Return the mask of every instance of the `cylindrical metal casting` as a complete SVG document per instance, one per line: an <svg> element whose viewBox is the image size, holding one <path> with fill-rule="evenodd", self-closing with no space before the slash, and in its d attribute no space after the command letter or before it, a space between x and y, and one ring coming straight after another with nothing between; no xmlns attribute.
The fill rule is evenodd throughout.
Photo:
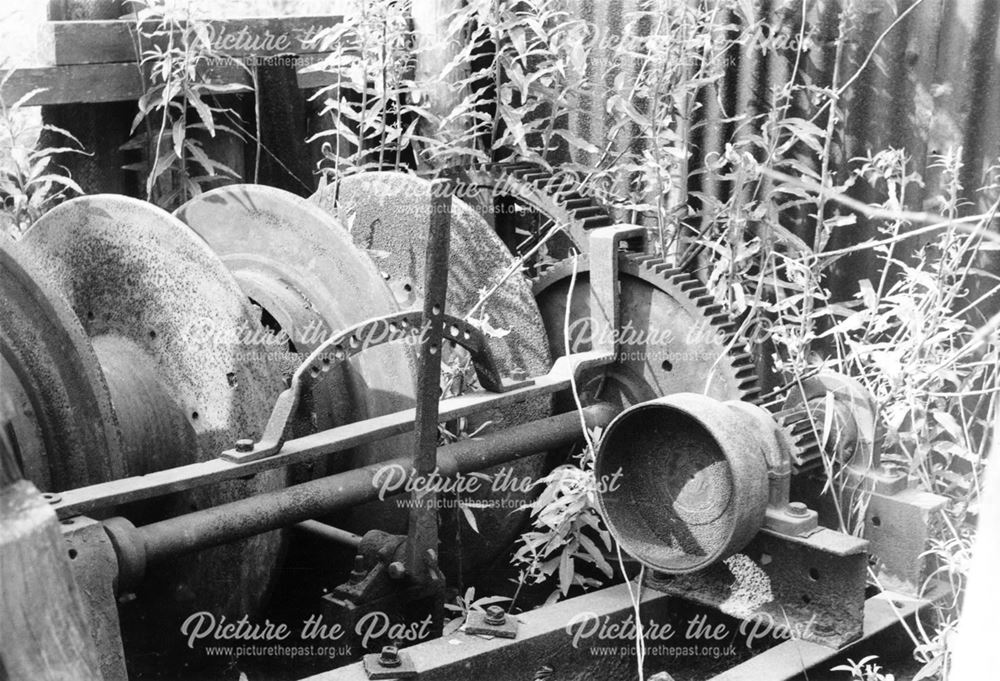
<svg viewBox="0 0 1000 681"><path fill-rule="evenodd" d="M761 527L768 502L768 460L776 460L781 447L774 422L766 411L745 402L722 402L700 394L680 393L636 405L621 413L606 429L599 447L595 464L600 508L610 530L625 551L643 563L659 571L676 574L696 571L736 553L745 546Z"/></svg>

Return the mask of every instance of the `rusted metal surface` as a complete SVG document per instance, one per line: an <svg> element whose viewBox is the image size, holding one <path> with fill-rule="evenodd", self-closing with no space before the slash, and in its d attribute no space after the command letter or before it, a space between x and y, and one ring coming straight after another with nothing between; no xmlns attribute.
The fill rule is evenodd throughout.
<svg viewBox="0 0 1000 681"><path fill-rule="evenodd" d="M535 234L526 234L519 230L525 224L515 216L486 214L484 218L491 223L511 251L523 253L536 245L542 237L546 239L542 252L551 258L563 259L575 253L589 252L589 231L613 224L608 212L594 200L579 193L570 178L560 177L530 163L495 163L482 168L473 168L462 173L457 180L462 196L472 193L486 200L471 202L481 211L485 202L491 208L497 205L497 200L508 200L539 215L543 219L542 226L557 226L562 229L552 234L534 228Z"/></svg>
<svg viewBox="0 0 1000 681"><path fill-rule="evenodd" d="M438 518L435 504L437 494L433 487L424 485L437 470L439 404L441 393L441 359L444 336L439 320L446 310L450 248L450 238L453 185L446 180L435 180L431 186L431 205L423 281L423 317L426 323L426 332L422 333L417 351L418 365L414 452L411 467L418 486L411 494L412 507L409 513L405 565L408 575L419 584L428 584L437 573L431 570L429 559L435 563L439 547Z"/></svg>
<svg viewBox="0 0 1000 681"><path fill-rule="evenodd" d="M412 431L415 416L414 409L408 409L287 441L279 453L267 458L248 462L235 462L221 456L210 460L162 471L65 491L54 507L61 518L134 501L151 498L256 474L260 472L313 460L321 456L346 450L361 444L371 443L392 435ZM583 353L575 356L559 358L549 373L534 379L530 383L503 393L476 392L447 399L440 404L440 418L449 420L493 410L531 397L546 396L570 388L572 377L607 364L611 358L594 353Z"/></svg>
<svg viewBox="0 0 1000 681"><path fill-rule="evenodd" d="M421 342L431 334L437 339L439 348L443 339L469 350L481 386L491 392L504 392L532 384L531 379L517 380L501 377L490 345L482 332L464 320L442 313L428 315L424 312L401 312L367 320L334 334L307 356L291 375L288 388L279 395L260 440L245 439L237 442L235 447L223 453L223 457L236 462L249 462L269 457L279 453L286 438L291 434L295 416L306 395L317 393L322 384L336 381L336 370L349 361L384 344L404 340ZM381 456L361 459L361 463L377 458L386 458L387 444Z"/></svg>
<svg viewBox="0 0 1000 681"><path fill-rule="evenodd" d="M447 308L454 315L464 317L475 311L476 319L486 314L492 327L506 333L500 340L497 352L502 368L508 372L519 367L532 376L546 371L549 364L544 327L531 293L530 283L519 273L506 276L514 260L494 232L464 201L453 201ZM375 252L377 264L387 276L387 281L403 302L414 302L422 296L427 245L427 226L432 210L431 182L403 173L376 172L354 175L314 195L312 199L331 213L352 224L351 233L359 247ZM496 285L500 285L484 304L478 305L483 293Z"/></svg>
<svg viewBox="0 0 1000 681"><path fill-rule="evenodd" d="M459 318L485 319L496 334L492 345L501 374L513 375L518 368L531 377L545 373L551 364L545 330L527 280L514 266L514 259L489 225L466 203L456 198L452 204L447 310ZM414 307L423 296L428 236L427 229L433 208L431 182L403 173L377 172L355 174L318 192L311 199L349 225L356 244L371 253L404 307ZM485 504L476 514L479 533L463 533L462 542L476 563L485 564L499 555L500 547L509 545L522 531L526 514L508 510L534 497L538 489L527 492L519 490L485 491L463 497L466 501ZM488 421L493 429L526 422L552 412L549 397L528 400L478 415L466 425L469 432ZM511 472L513 476L538 478L547 472L545 454L521 460ZM457 509L442 509L442 534L454 536L465 521ZM447 344L441 349L446 359L453 356L454 349ZM485 303L478 305L485 292L492 291ZM456 563L442 554L442 564Z"/></svg>
<svg viewBox="0 0 1000 681"><path fill-rule="evenodd" d="M136 528L137 544L144 547L145 561L152 564L221 544L235 541L353 506L377 498L381 488L378 476L388 465L409 470L411 459L407 457L376 464L187 514ZM441 448L437 452L438 474L445 478L461 473L479 471L535 453L540 450L582 440L580 414L569 413L510 428L478 439L463 440ZM589 428L606 426L618 411L608 405L602 404L584 408L583 415Z"/></svg>
<svg viewBox="0 0 1000 681"><path fill-rule="evenodd" d="M321 522L313 520L306 520L296 524L295 529L314 537L327 541L351 547L356 549L362 540L361 536Z"/></svg>
<svg viewBox="0 0 1000 681"><path fill-rule="evenodd" d="M747 350L732 338L733 322L696 279L667 265L660 259L647 255L627 254L619 265L620 279L618 349L613 366L580 382L581 389L589 392L597 390L596 397L607 400L614 399L626 404L634 404L667 394L686 391L703 393L722 400L737 399L754 400L759 394L756 370ZM590 259L582 258L561 261L548 269L535 281L534 290L546 326L552 355L559 356L572 352L590 351L595 343L591 309ZM564 329L567 301L571 306L568 344ZM578 271L571 301L569 295L574 267Z"/></svg>
<svg viewBox="0 0 1000 681"><path fill-rule="evenodd" d="M0 310L0 380L3 385L3 400L0 404L0 425L22 473L45 490L60 490L119 477L124 474L120 437L109 391L96 356L78 319L54 282L24 249L4 237L0 241Z"/></svg>
<svg viewBox="0 0 1000 681"><path fill-rule="evenodd" d="M461 629L451 635L405 648L424 681L463 681L485 677L497 681L519 681L533 678L572 679L579 681L630 681L636 677L635 657L619 653L625 641L620 638L582 637L574 646L574 621L579 621L581 613L587 613L610 630L634 620L634 610L625 585L618 585L517 615L519 634L517 639L478 636ZM928 599L893 602L885 595L869 598L864 604L864 639L841 650L795 637L763 650L756 646L752 652L737 636L737 656L706 665L706 657L660 654L657 633L647 631L646 679L663 670L679 681L747 681L822 678L829 667L818 667L843 653L858 660L869 652L879 652L886 636L905 637L900 622L903 617L911 627L914 616L929 607L931 598L940 597L939 589ZM696 610L684 610L679 602L660 592L646 588L642 595L642 620L647 623L680 625L679 633ZM363 663L356 663L309 677L302 681L367 681ZM682 646L687 642L679 635L667 641Z"/></svg>
<svg viewBox="0 0 1000 681"><path fill-rule="evenodd" d="M757 417L744 411L739 403L724 403L693 393L681 393L631 407L616 418L605 431L598 449L594 472L599 480L610 480L618 474L617 484L598 491L598 503L610 531L626 552L655 569L670 573L685 573L700 570L742 549L762 526L769 497L769 451L779 446L774 433L777 427L762 409Z"/></svg>
<svg viewBox="0 0 1000 681"><path fill-rule="evenodd" d="M574 645L573 631L566 626L582 613L591 614L595 620L619 627L635 617L626 585L619 585L518 615L518 638L486 637L459 631L439 639L406 648L419 674L418 678L430 681L466 681L471 679L516 680L537 678L605 681L633 679L635 675L635 657L623 655L602 655L591 649L609 644L598 636L586 637ZM647 589L642 596L643 620L666 621L670 600L666 595ZM310 677L302 681L367 681L364 665L359 662ZM658 656L655 663L670 663ZM615 639L615 645L628 642Z"/></svg>
<svg viewBox="0 0 1000 681"><path fill-rule="evenodd" d="M765 618L784 624L799 638L836 649L862 636L867 570L867 541L822 527L805 537L790 537L765 529L758 533L742 552L724 563L717 563L699 572L682 575L653 577L651 587L714 608L740 619Z"/></svg>
<svg viewBox="0 0 1000 681"><path fill-rule="evenodd" d="M893 494L872 493L869 498L865 516L864 537L871 542L874 564L872 568L879 584L885 589L912 596L918 596L935 566L933 559L927 555L930 538L937 536L943 519L941 515L948 501L945 497L915 489L909 489Z"/></svg>
<svg viewBox="0 0 1000 681"><path fill-rule="evenodd" d="M72 573L73 553L68 551L49 503L28 480L18 480L0 487L0 518L3 522L3 530L0 534L0 632L0 674L5 681L60 681L64 679L83 681L102 681L101 667L80 588Z"/></svg>
<svg viewBox="0 0 1000 681"><path fill-rule="evenodd" d="M117 608L118 559L114 548L100 521L82 517L61 525L62 536L65 541L75 581L80 589L89 634L93 640L104 681L127 681L125 658Z"/></svg>
<svg viewBox="0 0 1000 681"><path fill-rule="evenodd" d="M258 349L285 355L286 370L290 375L304 359L335 335L362 322L396 312L399 308L371 260L353 244L349 233L337 219L302 198L274 188L258 185L233 185L203 193L178 209L174 214L203 237L231 271L245 293L271 318L287 342ZM309 422L316 431L413 406L414 388L412 360L406 343L384 346L368 334L352 340L346 365L326 362L322 366L325 380L304 390ZM368 463L383 458L393 458L411 450L409 436L385 439L378 447L363 446L345 456L344 465ZM277 435L285 435L293 410ZM274 452L251 452L258 457Z"/></svg>
<svg viewBox="0 0 1000 681"><path fill-rule="evenodd" d="M863 622L864 639L837 649L795 637L765 651L744 662L713 677L712 681L758 681L765 678L769 681L788 681L823 677L819 673L831 668L837 658L862 659L868 652L881 653L910 642L909 634L902 626L913 627L915 618L930 608L931 604L945 595L947 591L935 585L922 599L893 599L891 594L882 594L865 600ZM818 667L826 662L824 669Z"/></svg>
<svg viewBox="0 0 1000 681"><path fill-rule="evenodd" d="M618 225L599 229L589 234L588 242L591 253L589 260L590 271L589 275L591 339L595 351L616 355L629 349L630 344L623 342L622 319L619 282L620 278L620 253L626 250L625 246L634 253L644 253L646 245L646 228L634 225ZM565 324L565 314L561 321Z"/></svg>
<svg viewBox="0 0 1000 681"><path fill-rule="evenodd" d="M59 205L32 226L19 243L31 252L68 302L97 347L107 345L111 388L120 388L118 401L112 393L113 408L127 438L122 466L127 475L138 476L162 467L210 460L239 438L258 435L282 383L280 368L265 354L255 354L245 338L266 334L255 311L211 249L176 218L150 204L125 197L104 195L78 198ZM282 538L274 534L251 537L245 542L192 556L166 566L145 584L132 608L157 613L161 621L171 621L189 609L188 597L230 613L254 612L277 572ZM147 522L172 514L238 499L285 485L287 470L270 470L247 480L232 480L218 486L195 490L125 511L137 522ZM122 630L156 649L163 643L148 635L148 620L141 616ZM159 386L158 398L148 395L149 383Z"/></svg>

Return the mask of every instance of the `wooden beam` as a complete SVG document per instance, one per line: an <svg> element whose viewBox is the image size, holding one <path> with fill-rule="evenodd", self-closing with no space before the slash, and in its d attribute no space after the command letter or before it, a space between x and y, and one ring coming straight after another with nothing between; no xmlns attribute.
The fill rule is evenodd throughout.
<svg viewBox="0 0 1000 681"><path fill-rule="evenodd" d="M107 102L136 100L143 94L144 88L136 63L110 63L106 64L82 64L14 69L0 92L0 100L9 105L24 95L39 88L44 89L28 99L27 106L36 106L54 104ZM251 88L251 79L249 71L236 65L217 65L205 70L204 76L209 83L236 83ZM328 74L321 72L298 73L297 77L301 89L320 87L335 82ZM322 61L326 53L295 56L299 68ZM7 78L7 71L0 70L0 80Z"/></svg>
<svg viewBox="0 0 1000 681"><path fill-rule="evenodd" d="M320 52L320 44L312 41L320 31L336 25L342 21L341 16L309 16L305 17L273 17L207 21L206 25L210 36L213 51L228 57L267 56L282 54L315 54ZM112 21L48 21L40 27L38 39L38 55L44 65L105 64L135 62L137 55L137 36L136 25L133 21L116 20ZM164 35L151 40L145 36L155 33L159 24L155 22L147 22L142 25L142 50L167 47L171 38L179 40L177 33L172 36Z"/></svg>

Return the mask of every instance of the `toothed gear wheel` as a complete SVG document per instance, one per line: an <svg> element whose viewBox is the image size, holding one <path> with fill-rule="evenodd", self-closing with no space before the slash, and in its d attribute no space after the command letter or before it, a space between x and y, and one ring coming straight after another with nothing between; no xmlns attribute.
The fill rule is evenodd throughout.
<svg viewBox="0 0 1000 681"><path fill-rule="evenodd" d="M793 445L792 458L793 473L797 475L822 468L823 464L823 449L816 432L816 428L804 406L778 410L774 414L775 421L787 432Z"/></svg>
<svg viewBox="0 0 1000 681"><path fill-rule="evenodd" d="M559 176L528 163L496 163L469 171L459 180L461 192L485 190L493 197L503 197L533 211L545 219L544 226L526 230L522 220L514 227L497 224L498 231L513 253L525 253L535 245L551 223L559 224L564 231L550 238L545 245L545 253L551 258L558 260L575 253L588 252L588 232L614 223L609 213L595 200L580 193L575 182L566 176ZM509 215L502 212L496 214L500 223ZM534 257L533 262L542 260Z"/></svg>
<svg viewBox="0 0 1000 681"><path fill-rule="evenodd" d="M585 376L578 386L592 399L615 400L626 406L668 394L680 392L697 392L722 400L758 401L759 389L755 363L745 347L734 337L735 327L730 317L696 278L667 264L662 258L652 255L622 253L619 266L621 327L619 333L619 354L612 366ZM534 284L534 292L546 324L552 356L562 356L568 352L564 326L574 266L576 270L569 321L569 352L591 350L589 299L589 261L582 255L544 268Z"/></svg>

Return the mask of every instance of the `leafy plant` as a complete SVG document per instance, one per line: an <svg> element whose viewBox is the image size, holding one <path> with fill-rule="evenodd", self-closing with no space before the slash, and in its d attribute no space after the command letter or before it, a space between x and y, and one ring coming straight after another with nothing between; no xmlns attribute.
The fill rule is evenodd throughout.
<svg viewBox="0 0 1000 681"><path fill-rule="evenodd" d="M42 124L27 110L26 103L45 88L40 88L28 92L9 105L0 96L0 197L2 204L0 211L0 230L16 239L36 220L51 207L68 196L70 192L82 194L81 188L57 162L59 155L67 153L83 153L80 143L70 132L49 124ZM37 142L42 131L47 131L66 140L67 147L38 146ZM0 81L0 94L15 71L9 69Z"/></svg>
<svg viewBox="0 0 1000 681"><path fill-rule="evenodd" d="M453 602L443 604L446 610L458 615L445 623L443 633L446 635L455 631L465 623L469 613L473 611L484 612L488 606L511 601L510 597L496 596L485 596L477 599L475 587L469 587L461 594L456 596Z"/></svg>
<svg viewBox="0 0 1000 681"><path fill-rule="evenodd" d="M588 447L580 457L579 465L569 464L560 466L535 483L543 488L541 493L529 506L534 528L519 537L519 546L513 557L514 563L522 566L524 581L529 584L539 584L556 577L558 587L549 597L550 602L566 596L574 585L585 589L603 585L602 580L582 574L578 568L579 562L592 565L609 580L615 572L603 553L612 551L612 538L597 510L596 504L597 482L594 477L592 448ZM595 441L599 434L594 434Z"/></svg>
<svg viewBox="0 0 1000 681"><path fill-rule="evenodd" d="M881 667L873 661L878 659L878 655L869 655L856 662L852 659L849 659L847 664L835 666L830 671L843 671L851 674L852 681L894 681L894 675L883 673Z"/></svg>
<svg viewBox="0 0 1000 681"><path fill-rule="evenodd" d="M851 85L877 58L876 49L918 2L903 8L868 53L859 53L854 39L871 7L859 2L841 2L833 40L832 70L826 83L815 80L819 23L811 10L757 19L750 3L733 0L712 3L644 2L625 17L623 33L608 43L599 28L580 21L566 0L468 1L450 17L447 39L460 47L439 74L417 77L414 46L402 28L409 3L378 0L363 4L321 39L332 56L322 65L338 82L323 92L325 115L333 118L325 169L332 179L376 167L435 174L450 166L475 166L499 160L528 161L563 174L562 190L598 198L622 220L649 226L656 251L673 265L696 271L740 324L739 333L759 348L758 329L770 329L763 363L773 365L793 388L822 367L857 377L876 399L889 465L910 474L922 488L950 499L929 552L938 562L933 578L945 578L961 593L988 439L985 416L995 411L1000 390L999 318L982 311L997 293L997 275L978 269L980 254L998 246L988 233L998 207L994 167L979 195L990 210L975 216L964 203L959 150L945 150L923 173L901 149L875 150L847 159L846 106ZM602 552L612 546L593 504L592 448L578 461L559 468L538 483L544 491L530 507L534 527L522 537L515 557L525 582L559 581L554 598L597 581L580 573L580 560L611 576ZM727 73L735 56L758 53L787 67L788 76L742 111L726 111ZM937 629L911 631L925 674L947 675L948 634L958 614L958 597L941 609ZM875 252L881 270L844 301L830 292L830 276L844 257L863 251ZM574 119L591 115L586 99L601 95L611 122L601 138L577 138ZM695 159L709 121L734 128L722 152ZM877 228L874 238L842 248L830 248L864 220ZM860 532L866 499L840 510L842 530ZM929 194L934 213L908 211L907 199L918 188ZM887 676L868 658L844 670L864 679ZM565 225L545 223L526 248L539 248ZM457 363L447 375L451 387L469 384L468 366ZM451 107L443 111L428 97L443 92L451 95ZM834 461L827 460L832 486L841 484ZM526 251L510 275L523 271Z"/></svg>
<svg viewBox="0 0 1000 681"><path fill-rule="evenodd" d="M219 121L220 115L236 116L233 110L214 104L216 95L249 91L248 87L238 83L214 83L205 74L211 67L226 63L247 69L242 63L221 54L214 48L208 23L193 11L190 2L181 6L171 3L130 0L135 7L136 41L139 70L148 84L138 102L138 110L130 131L135 134L140 125L145 126L126 147L144 149L148 157L148 162L131 165L127 167L146 174L145 185L146 199L166 208L175 207L203 191L207 185L238 177L237 172L228 165L209 157L202 137L204 133L213 138L220 133L244 139L238 130Z"/></svg>

